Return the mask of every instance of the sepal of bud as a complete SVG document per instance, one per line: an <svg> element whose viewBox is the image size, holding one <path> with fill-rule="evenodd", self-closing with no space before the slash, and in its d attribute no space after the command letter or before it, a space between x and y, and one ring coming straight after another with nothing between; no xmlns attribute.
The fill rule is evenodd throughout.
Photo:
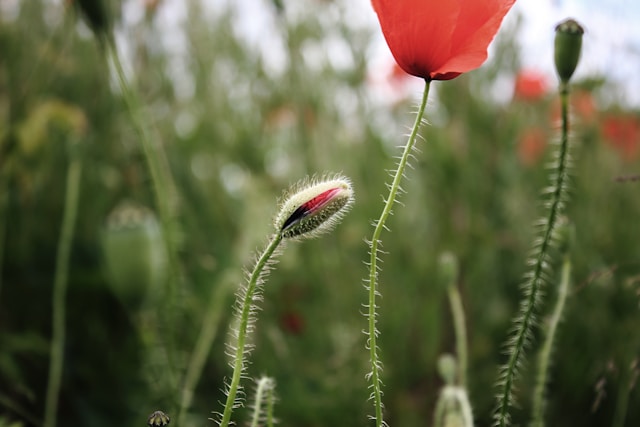
<svg viewBox="0 0 640 427"><path fill-rule="evenodd" d="M560 79L563 83L567 83L573 74L578 64L581 52L582 42L584 31L583 27L576 21L572 19L567 19L556 26L556 32L554 44L554 58L556 71Z"/></svg>

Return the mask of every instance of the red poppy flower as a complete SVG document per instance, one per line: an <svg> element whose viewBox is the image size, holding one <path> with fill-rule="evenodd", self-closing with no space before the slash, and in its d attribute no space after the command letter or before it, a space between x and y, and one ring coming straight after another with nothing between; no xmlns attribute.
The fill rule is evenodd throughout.
<svg viewBox="0 0 640 427"><path fill-rule="evenodd" d="M640 152L640 121L637 116L629 115L612 115L604 118L602 127L602 131L606 142L619 152L623 159L630 161L634 160Z"/></svg>
<svg viewBox="0 0 640 427"><path fill-rule="evenodd" d="M463 73L479 67L487 59L487 48L497 32L502 20L516 0L372 0L373 7L377 14L383 33L393 55L400 66L407 73L430 80L447 80L452 79Z"/></svg>
<svg viewBox="0 0 640 427"><path fill-rule="evenodd" d="M542 157L545 151L547 144L547 137L544 130L539 128L528 128L523 131L519 137L518 152L518 156L520 160L524 165L531 166L537 163Z"/></svg>
<svg viewBox="0 0 640 427"><path fill-rule="evenodd" d="M534 102L542 99L546 94L548 87L547 80L543 74L534 70L521 70L516 77L514 87L514 98L526 101Z"/></svg>

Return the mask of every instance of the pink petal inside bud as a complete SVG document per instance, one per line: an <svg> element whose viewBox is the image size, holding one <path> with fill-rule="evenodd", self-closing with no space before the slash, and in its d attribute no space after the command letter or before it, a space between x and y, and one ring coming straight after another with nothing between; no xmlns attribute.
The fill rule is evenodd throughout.
<svg viewBox="0 0 640 427"><path fill-rule="evenodd" d="M296 209L284 223L281 230L285 230L306 217L320 210L332 201L333 197L342 190L339 186L325 191L322 193L306 202Z"/></svg>

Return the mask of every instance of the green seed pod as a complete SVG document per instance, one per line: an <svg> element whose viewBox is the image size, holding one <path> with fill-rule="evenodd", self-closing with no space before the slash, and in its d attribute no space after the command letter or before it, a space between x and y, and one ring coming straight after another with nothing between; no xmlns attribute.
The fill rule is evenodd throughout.
<svg viewBox="0 0 640 427"><path fill-rule="evenodd" d="M329 179L305 179L294 186L285 196L274 222L276 230L283 238L294 239L312 238L331 230L341 219L351 206L354 200L354 196L351 184L347 178L338 175Z"/></svg>
<svg viewBox="0 0 640 427"><path fill-rule="evenodd" d="M559 77L563 83L567 83L573 74L578 64L581 52L582 42L584 31L583 27L576 21L571 18L560 23L556 27L556 34L554 44L554 58L556 70Z"/></svg>
<svg viewBox="0 0 640 427"><path fill-rule="evenodd" d="M131 202L123 202L115 208L108 218L101 240L105 271L110 285L115 294L129 309L136 309L146 297L149 291L160 284L165 279L167 263L162 237L162 233L160 225L154 214L146 208Z"/></svg>

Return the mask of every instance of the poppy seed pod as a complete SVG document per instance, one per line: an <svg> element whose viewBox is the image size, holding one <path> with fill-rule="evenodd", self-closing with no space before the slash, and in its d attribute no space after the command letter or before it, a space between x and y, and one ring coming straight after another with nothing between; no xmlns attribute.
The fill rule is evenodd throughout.
<svg viewBox="0 0 640 427"><path fill-rule="evenodd" d="M303 180L292 188L285 196L274 222L276 230L284 238L312 238L331 230L348 210L353 203L354 195L350 181L342 176L336 176L329 179L313 180Z"/></svg>
<svg viewBox="0 0 640 427"><path fill-rule="evenodd" d="M162 240L162 232L160 224L152 211L134 202L126 201L118 205L109 215L101 238L105 272L109 283L115 295L129 308L137 308L153 290L166 279L167 261Z"/></svg>
<svg viewBox="0 0 640 427"><path fill-rule="evenodd" d="M577 66L580 57L582 44L582 39L584 32L583 27L576 21L572 19L568 19L556 25L556 34L554 44L554 60L557 74L563 83L567 83L573 74Z"/></svg>

